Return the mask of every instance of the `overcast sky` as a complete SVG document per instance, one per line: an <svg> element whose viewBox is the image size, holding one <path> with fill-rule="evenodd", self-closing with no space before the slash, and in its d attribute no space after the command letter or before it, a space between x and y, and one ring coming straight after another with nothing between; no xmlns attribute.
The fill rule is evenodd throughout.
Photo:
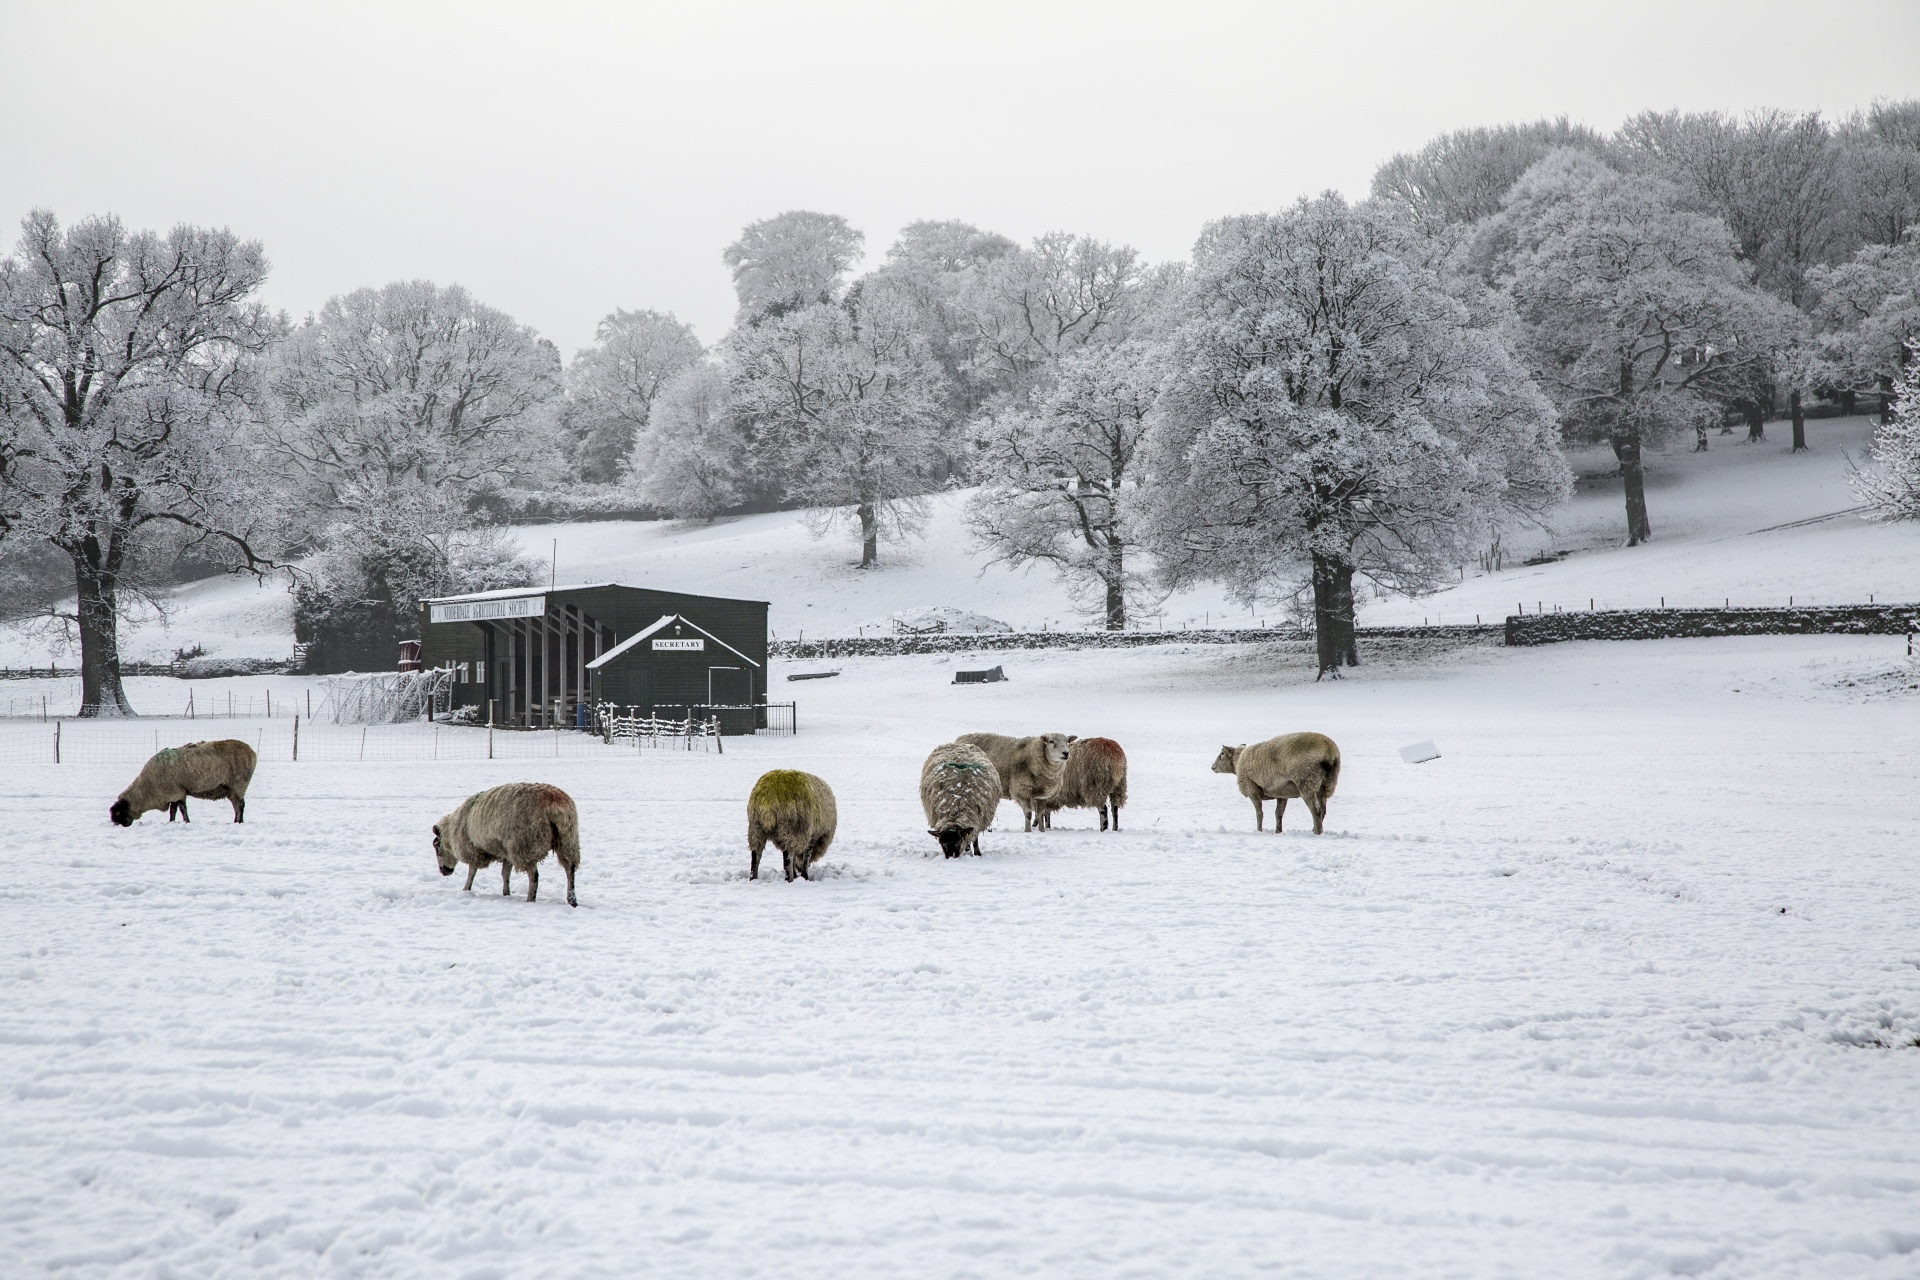
<svg viewBox="0 0 1920 1280"><path fill-rule="evenodd" d="M671 309L712 342L725 332L734 304L721 252L746 222L796 207L842 213L866 233L868 265L879 262L901 225L920 218L961 218L1021 239L1058 227L1134 245L1153 260L1185 256L1204 221L1331 188L1361 196L1379 162L1449 129L1563 114L1606 131L1642 108L1819 110L1841 116L1880 97L1920 97L1920 4L1912 0L1548 3L1030 3L532 4L93 4L0 0L0 212L11 229L30 207L49 206L64 219L110 210L134 226L212 223L264 241L273 267L266 297L299 319L337 292L408 277L459 283L574 352L613 307Z"/></svg>

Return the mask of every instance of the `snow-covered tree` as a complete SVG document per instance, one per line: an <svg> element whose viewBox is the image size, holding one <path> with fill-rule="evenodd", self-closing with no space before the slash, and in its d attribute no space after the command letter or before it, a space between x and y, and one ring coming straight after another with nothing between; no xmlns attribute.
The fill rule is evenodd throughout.
<svg viewBox="0 0 1920 1280"><path fill-rule="evenodd" d="M266 432L276 453L302 478L325 515L352 518L434 502L450 513L464 513L478 495L516 479L546 479L555 460L554 424L561 388L560 362L553 345L498 310L476 302L463 288L413 280L335 297L277 347L268 375L274 406Z"/></svg>
<svg viewBox="0 0 1920 1280"><path fill-rule="evenodd" d="M594 345L578 352L566 372L567 407L566 424L574 472L581 479L595 484L618 479L637 438L647 425L652 405L670 379L701 360L704 350L691 328L667 312L617 310L599 321Z"/></svg>
<svg viewBox="0 0 1920 1280"><path fill-rule="evenodd" d="M1754 285L1725 228L1716 218L1683 208L1678 192L1662 179L1618 173L1582 154L1562 150L1539 162L1512 190L1497 230L1512 240L1502 269L1521 323L1523 357L1571 430L1608 440L1620 464L1624 484L1629 546L1651 537L1641 452L1650 438L1719 414L1718 403L1737 397L1790 341L1798 323L1792 310Z"/></svg>
<svg viewBox="0 0 1920 1280"><path fill-rule="evenodd" d="M1399 153L1380 166L1372 180L1372 196L1404 211L1426 225L1470 224L1497 213L1508 190L1526 170L1556 147L1573 147L1598 153L1604 144L1599 134L1564 117L1525 124L1462 129L1437 137L1415 153Z"/></svg>
<svg viewBox="0 0 1920 1280"><path fill-rule="evenodd" d="M1880 520L1920 520L1920 348L1910 349L1907 362L1895 382L1896 406L1890 418L1876 429L1872 444L1872 457L1877 466L1874 470L1856 470L1852 478L1856 492Z"/></svg>
<svg viewBox="0 0 1920 1280"><path fill-rule="evenodd" d="M1141 532L1172 586L1203 578L1223 581L1244 601L1310 591L1321 673L1357 663L1353 586L1356 573L1392 590L1420 593L1445 581L1504 519L1536 515L1565 495L1571 481L1553 435L1553 409L1529 379L1508 342L1499 297L1467 280L1448 280L1430 262L1432 251L1383 205L1351 206L1331 192L1282 213L1231 218L1210 224L1196 246L1183 321L1171 342L1171 368L1149 439L1150 484L1143 490Z"/></svg>
<svg viewBox="0 0 1920 1280"><path fill-rule="evenodd" d="M649 506L672 516L710 518L773 496L765 469L757 464L754 442L732 409L727 371L723 365L705 361L686 367L668 381L656 399L649 422L640 433L633 452L631 478L637 497Z"/></svg>
<svg viewBox="0 0 1920 1280"><path fill-rule="evenodd" d="M1820 331L1819 348L1829 376L1843 388L1876 390L1880 393L1882 422L1890 421L1894 400L1894 385L1920 336L1920 227L1915 227L1896 245L1870 244L1860 249L1849 262L1811 272L1810 281L1820 294L1814 315Z"/></svg>
<svg viewBox="0 0 1920 1280"><path fill-rule="evenodd" d="M1129 341L1111 346L1085 347L1061 359L1052 386L1031 392L1026 403L1001 409L982 424L981 489L968 509L974 533L994 560L1017 567L1038 562L1052 566L1079 606L1096 608L1109 631L1126 628L1129 604L1153 593L1135 558L1124 505L1138 483L1144 440L1165 367L1157 350L1143 342Z"/></svg>
<svg viewBox="0 0 1920 1280"><path fill-rule="evenodd" d="M877 563L879 539L897 540L922 528L932 473L944 453L947 424L943 378L917 328L912 305L878 284L854 290L843 303L815 303L737 330L727 345L734 409L761 444L763 464L777 468L786 497L819 509L828 521L845 512L859 523L863 569Z"/></svg>
<svg viewBox="0 0 1920 1280"><path fill-rule="evenodd" d="M960 301L969 325L970 374L993 391L1018 399L1051 379L1053 369L1064 356L1086 346L1121 340L1148 276L1134 249L1060 231L1038 236L1030 247L989 261L971 279Z"/></svg>
<svg viewBox="0 0 1920 1280"><path fill-rule="evenodd" d="M847 274L860 256L865 237L842 216L795 209L749 225L722 255L730 269L739 303L736 323L745 326L836 298Z"/></svg>
<svg viewBox="0 0 1920 1280"><path fill-rule="evenodd" d="M472 299L463 289L415 281L337 296L278 347L268 370L272 404L263 429L273 455L290 469L303 495L304 544L323 553L318 576L297 596L296 631L324 644L309 653L317 664L366 661L367 654L385 653L417 627L415 608L421 596L471 589L488 574L463 573L453 549L473 541L479 500L514 483L537 488L558 471L557 427L562 372L555 347L509 317ZM371 628L357 641L348 633L358 619Z"/></svg>
<svg viewBox="0 0 1920 1280"><path fill-rule="evenodd" d="M44 541L70 559L76 588L84 715L132 715L122 686L118 631L126 576L159 529L176 528L242 568L262 569L263 505L240 491L247 461L241 441L254 390L253 363L281 326L254 297L268 269L259 241L240 241L229 232L181 225L165 235L127 231L115 217L88 218L63 231L51 213L37 210L25 217L15 253L0 262L0 536Z"/></svg>

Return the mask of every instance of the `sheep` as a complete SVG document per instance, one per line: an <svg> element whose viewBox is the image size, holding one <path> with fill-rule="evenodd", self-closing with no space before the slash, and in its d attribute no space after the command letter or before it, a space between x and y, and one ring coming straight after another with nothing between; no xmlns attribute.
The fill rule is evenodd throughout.
<svg viewBox="0 0 1920 1280"><path fill-rule="evenodd" d="M235 824L244 822L245 795L258 759L254 748L239 740L188 743L180 747L162 749L149 760L134 781L110 806L110 821L125 828L146 812L165 808L170 823L177 814L182 821L190 822L186 801L188 797L207 799L227 798L231 802Z"/></svg>
<svg viewBox="0 0 1920 1280"><path fill-rule="evenodd" d="M1256 807L1256 830L1264 830L1264 799L1277 801L1275 832L1280 833L1287 799L1297 797L1304 799L1312 816L1315 835L1322 834L1327 800L1332 796L1339 778L1341 763L1339 748L1331 739L1314 732L1284 734L1251 746L1223 746L1212 767L1213 772L1235 775L1239 789Z"/></svg>
<svg viewBox="0 0 1920 1280"><path fill-rule="evenodd" d="M1052 795L1059 788L1075 735L1051 733L1019 738L990 733L970 733L958 736L956 742L977 747L991 759L1000 777L1003 798L1012 800L1021 807L1026 820L1024 831L1034 830L1034 800Z"/></svg>
<svg viewBox="0 0 1920 1280"><path fill-rule="evenodd" d="M985 752L961 741L937 746L924 763L920 783L920 794L929 829L948 859L970 852L980 856L979 834L990 828L1002 795L1002 783L993 762Z"/></svg>
<svg viewBox="0 0 1920 1280"><path fill-rule="evenodd" d="M433 846L442 876L452 875L458 862L466 862L470 867L464 890L471 891L478 870L496 861L502 866L502 896L509 896L511 871L520 868L528 877L527 903L536 901L539 877L538 864L552 851L567 875L567 905L576 908L575 879L580 858L577 810L571 798L559 788L546 784L512 782L474 794L433 826Z"/></svg>
<svg viewBox="0 0 1920 1280"><path fill-rule="evenodd" d="M798 876L810 880L809 868L827 853L837 830L837 809L834 793L824 780L809 773L784 768L763 773L752 789L747 806L750 879L757 879L764 847L770 840L781 852L787 882Z"/></svg>
<svg viewBox="0 0 1920 1280"><path fill-rule="evenodd" d="M1110 813L1112 830L1119 832L1119 810L1127 800L1127 761L1123 748L1114 740L1102 737L1081 738L1073 742L1059 789L1051 795L1034 800L1035 815L1042 830L1050 830L1052 814L1066 808L1092 808L1099 811L1101 831L1108 830Z"/></svg>

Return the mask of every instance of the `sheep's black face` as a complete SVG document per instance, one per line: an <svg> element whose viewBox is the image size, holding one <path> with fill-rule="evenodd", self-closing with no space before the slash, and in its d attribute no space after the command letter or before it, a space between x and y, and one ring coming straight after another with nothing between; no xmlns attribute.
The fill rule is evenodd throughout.
<svg viewBox="0 0 1920 1280"><path fill-rule="evenodd" d="M951 825L939 830L929 829L929 834L934 836L939 842L945 856L949 858L957 858L964 854L973 837L973 831L969 828L957 825Z"/></svg>
<svg viewBox="0 0 1920 1280"><path fill-rule="evenodd" d="M133 824L134 818L130 804L125 798L117 799L110 809L110 819L113 824L124 827L129 827Z"/></svg>
<svg viewBox="0 0 1920 1280"><path fill-rule="evenodd" d="M443 877L452 875L456 867L456 860L444 846L441 838L439 826L433 827L433 845L439 869Z"/></svg>

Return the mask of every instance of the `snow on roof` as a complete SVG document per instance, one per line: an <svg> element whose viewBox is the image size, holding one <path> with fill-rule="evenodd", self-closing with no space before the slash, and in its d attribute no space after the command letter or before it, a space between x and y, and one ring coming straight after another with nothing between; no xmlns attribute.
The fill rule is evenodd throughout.
<svg viewBox="0 0 1920 1280"><path fill-rule="evenodd" d="M422 603L459 603L518 598L554 593L605 588L624 585L616 582L600 582L596 583L573 583L544 588L536 587L504 588L490 591L426 599Z"/></svg>
<svg viewBox="0 0 1920 1280"><path fill-rule="evenodd" d="M598 670L627 652L671 623L678 623L694 630L755 667L762 665L710 632L680 615L669 614L587 663L585 668L590 671Z"/></svg>

